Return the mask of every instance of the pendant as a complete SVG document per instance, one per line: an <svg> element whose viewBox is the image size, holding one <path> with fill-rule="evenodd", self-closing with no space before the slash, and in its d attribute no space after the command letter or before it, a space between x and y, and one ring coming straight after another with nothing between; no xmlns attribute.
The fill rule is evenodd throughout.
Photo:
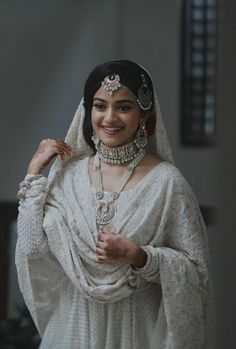
<svg viewBox="0 0 236 349"><path fill-rule="evenodd" d="M106 203L103 201L101 201L97 204L96 209L96 220L98 225L107 225L111 221L115 214L115 207L113 203L113 202Z"/></svg>

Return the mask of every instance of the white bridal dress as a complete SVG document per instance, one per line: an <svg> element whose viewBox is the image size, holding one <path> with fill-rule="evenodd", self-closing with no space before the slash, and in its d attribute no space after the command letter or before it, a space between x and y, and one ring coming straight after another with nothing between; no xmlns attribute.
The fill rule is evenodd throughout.
<svg viewBox="0 0 236 349"><path fill-rule="evenodd" d="M91 184L88 173L88 160L91 153L84 141L82 134L84 111L81 103L70 128L66 140L74 149L73 156L64 163L58 157L52 167L48 177L28 175L21 184L18 195L20 199L18 222L18 239L16 253L16 261L20 287L35 323L42 337L41 349L139 349L143 348L172 349L206 349L211 348L209 340L210 302L206 229L195 197L191 189L179 171L172 163L171 153L159 110L158 101L156 107L158 129L152 141L151 146L163 161L152 169L141 181L132 188L122 192L116 201L117 211L112 223L113 230L124 235L145 247L148 257L146 265L142 268L133 269L130 265L114 263L99 263L96 257L95 248L97 235L95 213L95 190Z"/></svg>

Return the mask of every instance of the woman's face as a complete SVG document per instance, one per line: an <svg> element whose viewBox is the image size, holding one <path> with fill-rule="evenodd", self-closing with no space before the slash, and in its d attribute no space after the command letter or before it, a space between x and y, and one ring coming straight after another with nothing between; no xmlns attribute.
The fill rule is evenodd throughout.
<svg viewBox="0 0 236 349"><path fill-rule="evenodd" d="M112 96L102 87L95 93L93 100L93 104L91 113L93 130L98 137L102 142L104 144L108 146L117 146L129 143L133 140L136 131L143 119L143 115L137 103L136 97L131 90L124 86L115 91Z"/></svg>

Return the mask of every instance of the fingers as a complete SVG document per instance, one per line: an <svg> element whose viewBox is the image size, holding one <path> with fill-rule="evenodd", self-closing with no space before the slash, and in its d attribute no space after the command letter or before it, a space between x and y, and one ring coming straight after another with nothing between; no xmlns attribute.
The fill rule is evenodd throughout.
<svg viewBox="0 0 236 349"><path fill-rule="evenodd" d="M118 234L113 232L107 232L109 231L105 232L98 233L98 240L103 241L108 241L110 239L114 239L117 235L118 237Z"/></svg>
<svg viewBox="0 0 236 349"><path fill-rule="evenodd" d="M102 236L105 234L101 233L98 233L98 239L97 237L98 241L104 241L104 238L106 238Z"/></svg>
<svg viewBox="0 0 236 349"><path fill-rule="evenodd" d="M96 250L97 260L100 261L106 261L107 259L106 253L104 249L100 247L99 248L97 244Z"/></svg>
<svg viewBox="0 0 236 349"><path fill-rule="evenodd" d="M52 146L54 150L54 154L57 154L61 156L62 160L64 160L65 156L65 155L70 156L72 151L72 147L66 143L62 140L58 139L45 139L40 143L43 145L50 145Z"/></svg>
<svg viewBox="0 0 236 349"><path fill-rule="evenodd" d="M56 140L56 145L58 150L59 150L62 160L64 160L64 157L65 155L70 156L72 151L72 147L66 144L64 141Z"/></svg>
<svg viewBox="0 0 236 349"><path fill-rule="evenodd" d="M59 144L55 144L57 145L54 145L56 152L56 153L60 155L63 160L64 160L65 155L70 156L71 152L71 150L70 150L64 146Z"/></svg>
<svg viewBox="0 0 236 349"><path fill-rule="evenodd" d="M98 257L102 257L100 256L105 257L106 255L106 254L105 250L97 247L96 249L96 253Z"/></svg>
<svg viewBox="0 0 236 349"><path fill-rule="evenodd" d="M72 147L68 144L61 140L56 139L55 141L57 145L61 146L62 147L67 150L71 151L72 149Z"/></svg>
<svg viewBox="0 0 236 349"><path fill-rule="evenodd" d="M100 240L97 240L96 246L96 250L97 260L100 262L104 261L108 261L109 260L107 255L106 246L107 248L107 243Z"/></svg>
<svg viewBox="0 0 236 349"><path fill-rule="evenodd" d="M114 232L110 226L104 226L101 231L101 233L115 235L116 235L118 234Z"/></svg>
<svg viewBox="0 0 236 349"><path fill-rule="evenodd" d="M111 252L114 250L114 243L117 238L119 234L112 232L110 227L109 227L104 226L98 233L97 237L96 250L97 260L100 262L113 262L117 261L117 258L114 258L113 254L115 253Z"/></svg>
<svg viewBox="0 0 236 349"><path fill-rule="evenodd" d="M40 143L30 162L28 166L28 173L37 174L41 172L41 170L45 168L56 155L60 156L63 161L66 155L67 156L71 157L72 148L70 145L66 144L63 140L55 139L45 139L40 142Z"/></svg>
<svg viewBox="0 0 236 349"><path fill-rule="evenodd" d="M105 253L105 251L107 244L103 242L99 241L97 241L96 248L96 253L104 255Z"/></svg>
<svg viewBox="0 0 236 349"><path fill-rule="evenodd" d="M65 149L66 150L70 150L71 152L72 148L69 144L68 144L62 140L58 139L53 139L47 138L49 139L45 139L41 141L41 144L45 144L48 143L46 144L56 145L61 147Z"/></svg>
<svg viewBox="0 0 236 349"><path fill-rule="evenodd" d="M110 234L101 233L99 233L101 234L98 234L98 237L96 245L96 252L98 261L102 261L113 262L118 260L117 256L115 254L116 248L115 244L114 235L118 235L117 234L108 233Z"/></svg>
<svg viewBox="0 0 236 349"><path fill-rule="evenodd" d="M107 244L107 243L99 241L97 241L96 247L102 249L106 248Z"/></svg>
<svg viewBox="0 0 236 349"><path fill-rule="evenodd" d="M98 262L104 262L108 261L108 258L105 256L98 256L97 254L97 258Z"/></svg>
<svg viewBox="0 0 236 349"><path fill-rule="evenodd" d="M110 227L104 226L102 229L102 233L110 233L111 232L109 228Z"/></svg>

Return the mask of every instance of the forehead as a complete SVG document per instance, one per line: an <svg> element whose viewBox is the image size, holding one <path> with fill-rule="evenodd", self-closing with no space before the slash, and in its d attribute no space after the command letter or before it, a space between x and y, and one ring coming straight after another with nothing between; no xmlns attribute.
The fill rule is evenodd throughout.
<svg viewBox="0 0 236 349"><path fill-rule="evenodd" d="M137 98L131 90L127 87L122 85L120 88L113 92L113 94L111 95L101 86L96 92L94 96L94 98L99 98L103 99L107 101L126 100L128 99L136 102Z"/></svg>

